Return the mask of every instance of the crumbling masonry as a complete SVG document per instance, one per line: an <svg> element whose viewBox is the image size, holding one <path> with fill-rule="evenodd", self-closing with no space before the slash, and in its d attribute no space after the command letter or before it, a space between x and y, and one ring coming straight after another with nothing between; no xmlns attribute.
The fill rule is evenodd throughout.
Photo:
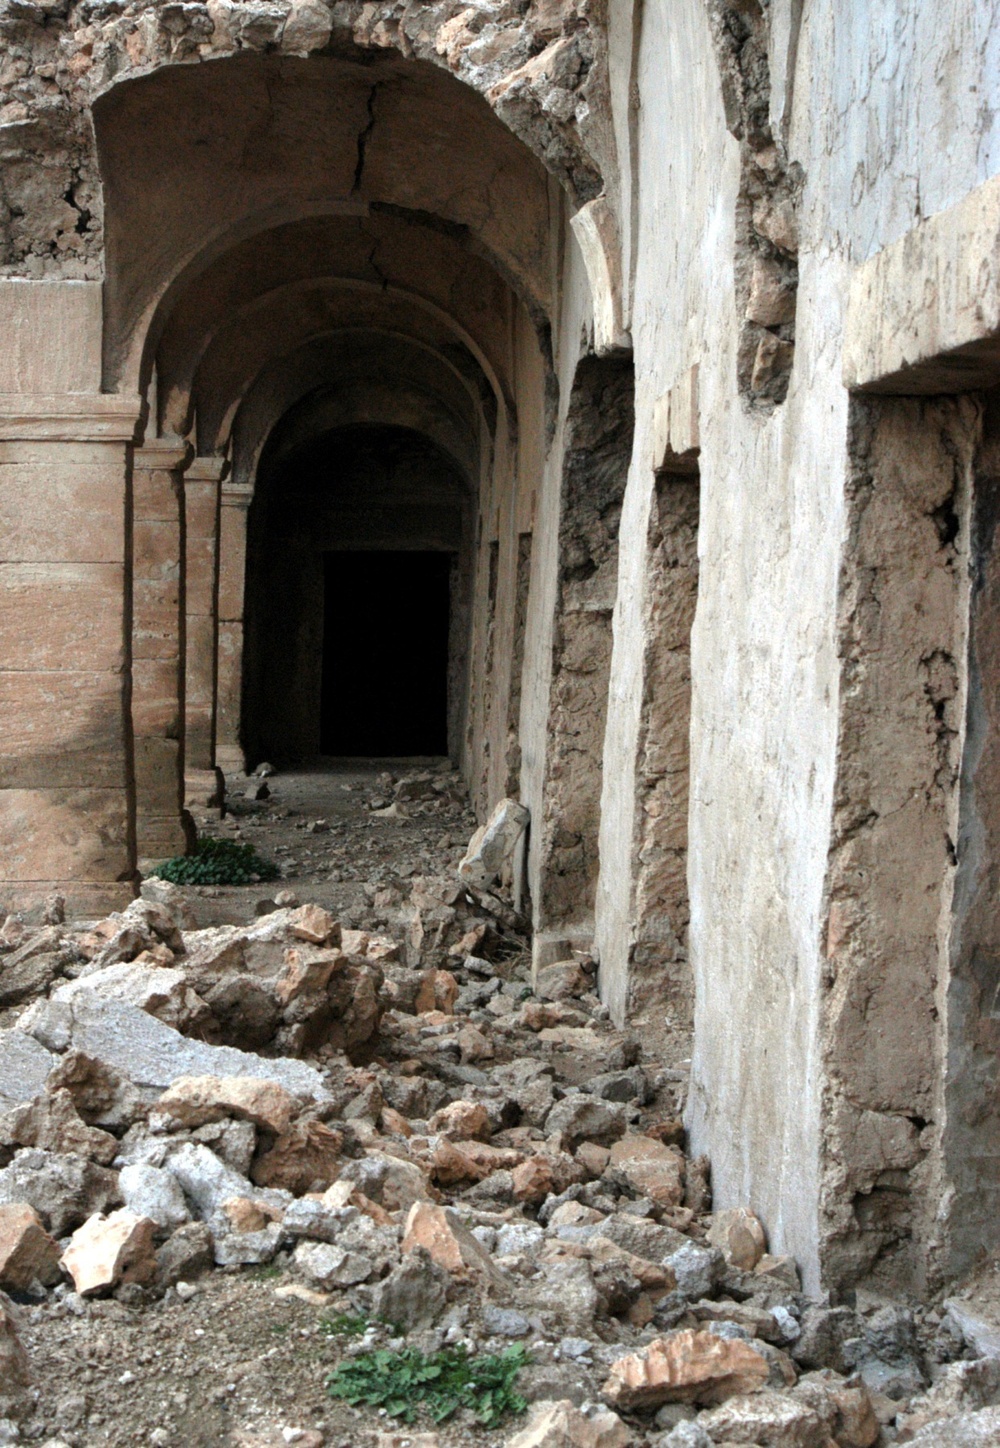
<svg viewBox="0 0 1000 1448"><path fill-rule="evenodd" d="M0 36L0 906L31 915L55 892L89 918L132 899L142 865L188 847L184 773L309 758L322 749L324 570L340 551L449 555L445 751L463 771L480 818L511 793L531 811L515 889L531 913L536 966L591 950L611 1016L694 1028L687 1127L693 1152L709 1156L717 1206L751 1205L813 1291L865 1281L916 1288L949 1280L999 1236L1000 730L996 515L1000 365L1000 3L869 5L866 0L547 0L364 4L356 0L2 0Z"/></svg>

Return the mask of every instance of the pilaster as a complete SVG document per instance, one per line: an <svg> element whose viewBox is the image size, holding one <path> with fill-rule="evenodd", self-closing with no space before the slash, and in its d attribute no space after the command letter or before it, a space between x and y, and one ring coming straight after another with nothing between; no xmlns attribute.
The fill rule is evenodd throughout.
<svg viewBox="0 0 1000 1448"><path fill-rule="evenodd" d="M220 486L229 464L222 456L195 457L184 474L186 537L186 628L185 761L187 769L202 770L215 768L218 569L220 509Z"/></svg>
<svg viewBox="0 0 1000 1448"><path fill-rule="evenodd" d="M192 456L191 444L175 437L149 439L134 454L133 477L134 507L133 558L133 674L132 715L135 743L137 849L140 859L161 859L186 852L192 835L192 823L184 810L185 584L185 535L183 469Z"/></svg>
<svg viewBox="0 0 1000 1448"><path fill-rule="evenodd" d="M31 911L53 893L63 894L70 912L97 913L126 904L135 890L134 786L130 705L131 672L132 444L140 409L140 398L81 392L72 394L0 394L0 882L0 906Z"/></svg>
<svg viewBox="0 0 1000 1448"><path fill-rule="evenodd" d="M216 762L225 770L242 770L246 765L240 738L247 520L248 509L253 495L253 485L226 481L221 486L219 561Z"/></svg>

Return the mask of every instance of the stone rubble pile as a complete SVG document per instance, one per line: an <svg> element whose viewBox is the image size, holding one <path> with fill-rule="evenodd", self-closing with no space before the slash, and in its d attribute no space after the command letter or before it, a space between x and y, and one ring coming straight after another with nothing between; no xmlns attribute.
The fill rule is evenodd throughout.
<svg viewBox="0 0 1000 1448"><path fill-rule="evenodd" d="M140 1305L170 1292L188 1298L205 1272L276 1262L289 1279L279 1290L358 1312L372 1324L347 1354L405 1340L429 1351L456 1341L490 1350L523 1340L532 1358L521 1379L532 1413L509 1428L508 1448L753 1445L763 1448L862 1448L893 1441L936 1445L999 1442L1000 1358L993 1343L981 1352L959 1311L917 1313L876 1299L832 1307L806 1298L793 1261L769 1253L762 1224L745 1208L712 1212L707 1162L686 1156L673 1073L643 1065L637 1041L612 1026L596 994L593 963L578 954L540 970L532 989L518 917L491 888L500 857L489 829L479 837L493 857L464 864L462 880L416 878L390 935L346 929L317 905L275 907L248 925L187 929L184 892L153 881L127 910L87 926L2 924L0 941L0 1428L0 1442L27 1436L41 1394L17 1335L18 1302L78 1313L103 1294ZM381 1434L383 1444L453 1442L440 1433Z"/></svg>

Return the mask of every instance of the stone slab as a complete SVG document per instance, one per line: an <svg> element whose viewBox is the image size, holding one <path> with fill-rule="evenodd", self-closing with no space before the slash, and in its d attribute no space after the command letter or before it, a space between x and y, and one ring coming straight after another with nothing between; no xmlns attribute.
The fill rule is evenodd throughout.
<svg viewBox="0 0 1000 1448"><path fill-rule="evenodd" d="M209 1045L186 1037L140 1009L112 999L95 1001L83 996L69 1003L43 1003L26 1018L26 1029L51 1039L57 1028L73 1047L109 1064L138 1086L164 1090L181 1076L245 1076L278 1082L293 1094L324 1101L329 1096L319 1072L303 1062L288 1058L268 1059L230 1047Z"/></svg>
<svg viewBox="0 0 1000 1448"><path fill-rule="evenodd" d="M11 1029L0 1032L0 1109L6 1109L12 1105L33 1100L43 1089L48 1072L57 1059L33 1037L22 1031Z"/></svg>

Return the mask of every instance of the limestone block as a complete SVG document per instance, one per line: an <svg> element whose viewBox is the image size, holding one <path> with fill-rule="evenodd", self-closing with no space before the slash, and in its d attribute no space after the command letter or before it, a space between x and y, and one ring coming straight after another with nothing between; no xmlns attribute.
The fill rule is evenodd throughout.
<svg viewBox="0 0 1000 1448"><path fill-rule="evenodd" d="M79 1114L72 1093L64 1087L50 1088L32 1102L17 1107L0 1120L0 1143L10 1146L37 1147L56 1153L73 1153L108 1166L117 1155L118 1141L112 1134L85 1122Z"/></svg>
<svg viewBox="0 0 1000 1448"><path fill-rule="evenodd" d="M336 1180L342 1166L343 1134L315 1120L302 1120L278 1137L271 1148L262 1154L255 1163L252 1172L253 1179L259 1186L282 1188L298 1195L311 1191L323 1191Z"/></svg>
<svg viewBox="0 0 1000 1448"><path fill-rule="evenodd" d="M0 562L0 652L5 668L47 670L83 667L85 672L120 669L123 661L121 618L123 583L120 566L113 563L9 561ZM47 627L38 629L39 617L43 609Z"/></svg>
<svg viewBox="0 0 1000 1448"><path fill-rule="evenodd" d="M49 1286L60 1278L59 1245L46 1231L37 1212L25 1203L0 1204L0 1287L16 1291L26 1291L35 1280Z"/></svg>
<svg viewBox="0 0 1000 1448"><path fill-rule="evenodd" d="M601 1392L611 1404L628 1410L653 1408L668 1402L693 1402L703 1405L718 1403L736 1395L755 1391L766 1383L770 1370L766 1359L749 1344L738 1339L723 1339L709 1332L683 1330L655 1340L642 1350L615 1361Z"/></svg>
<svg viewBox="0 0 1000 1448"><path fill-rule="evenodd" d="M20 1102L31 1101L44 1089L46 1078L56 1059L43 1045L32 1036L20 1030L0 1030L0 1111Z"/></svg>
<svg viewBox="0 0 1000 1448"><path fill-rule="evenodd" d="M526 1426L506 1441L505 1448L626 1448L634 1441L633 1434L616 1414L604 1408L598 1408L587 1416L568 1400L555 1402L541 1401L532 1406L530 1419Z"/></svg>
<svg viewBox="0 0 1000 1448"><path fill-rule="evenodd" d="M157 1103L157 1110L169 1114L186 1127L195 1127L229 1117L249 1121L276 1134L287 1132L298 1103L291 1093L276 1081L243 1077L186 1076L176 1079Z"/></svg>
<svg viewBox="0 0 1000 1448"><path fill-rule="evenodd" d="M406 1220L402 1251L404 1255L421 1248L427 1251L434 1262L459 1280L472 1277L501 1286L505 1279L486 1251L452 1211L420 1201L412 1206Z"/></svg>
<svg viewBox="0 0 1000 1448"><path fill-rule="evenodd" d="M511 799L503 799L494 809L487 823L474 833L465 856L458 867L459 878L477 888L485 888L497 877L506 861L512 856L515 847L529 820L529 812L526 807Z"/></svg>
<svg viewBox="0 0 1000 1448"><path fill-rule="evenodd" d="M303 1062L283 1057L268 1059L229 1047L211 1045L185 1037L161 1021L128 1003L82 994L71 1002L44 1002L34 1015L22 1018L20 1025L39 1037L48 1033L50 1020L60 1009L67 1015L62 1027L70 1045L128 1077L137 1086L164 1090L181 1076L249 1077L278 1082L292 1093L321 1101L329 1098L321 1074Z"/></svg>
<svg viewBox="0 0 1000 1448"><path fill-rule="evenodd" d="M708 1234L708 1241L723 1251L729 1261L741 1270L752 1271L766 1252L766 1236L763 1226L755 1215L745 1207L720 1211L713 1215Z"/></svg>
<svg viewBox="0 0 1000 1448"><path fill-rule="evenodd" d="M85 996L93 996L103 1000L123 1001L180 1030L190 1029L210 1016L208 1005L190 988L184 971L168 967L143 965L137 960L115 964L61 985L51 992L50 1000L73 1002Z"/></svg>
<svg viewBox="0 0 1000 1448"><path fill-rule="evenodd" d="M138 1216L149 1218L161 1229L174 1229L190 1221L191 1217L182 1189L176 1177L167 1170L142 1163L129 1163L119 1172L119 1186L126 1208Z"/></svg>
<svg viewBox="0 0 1000 1448"><path fill-rule="evenodd" d="M125 463L123 446L100 442L0 442L0 536L4 536L4 559L28 562L125 563L124 512L122 502Z"/></svg>
<svg viewBox="0 0 1000 1448"><path fill-rule="evenodd" d="M82 1296L92 1295L112 1288L122 1281L149 1282L156 1276L156 1261L153 1244L155 1225L149 1218L141 1217L126 1209L121 1209L106 1217L98 1214L90 1218L74 1233L61 1261L63 1267L72 1278L77 1292Z"/></svg>
<svg viewBox="0 0 1000 1448"><path fill-rule="evenodd" d="M0 279L0 334L5 339L0 358L0 394L22 394L97 393L101 386L102 328L102 283L93 281L34 281L8 278Z"/></svg>
<svg viewBox="0 0 1000 1448"><path fill-rule="evenodd" d="M734 1397L698 1420L714 1442L767 1444L769 1448L828 1448L830 1436L822 1417L807 1404L773 1392L764 1391L750 1395Z"/></svg>
<svg viewBox="0 0 1000 1448"><path fill-rule="evenodd" d="M405 1160L387 1153L371 1150L362 1158L345 1163L340 1173L340 1183L353 1183L360 1192L389 1211L403 1210L408 1211L417 1203L426 1201L433 1195L424 1171L414 1162Z"/></svg>
<svg viewBox="0 0 1000 1448"><path fill-rule="evenodd" d="M662 1206L677 1206L683 1201L685 1162L683 1154L676 1148L642 1135L632 1135L615 1142L611 1147L608 1172L620 1177L639 1194L650 1197Z"/></svg>

